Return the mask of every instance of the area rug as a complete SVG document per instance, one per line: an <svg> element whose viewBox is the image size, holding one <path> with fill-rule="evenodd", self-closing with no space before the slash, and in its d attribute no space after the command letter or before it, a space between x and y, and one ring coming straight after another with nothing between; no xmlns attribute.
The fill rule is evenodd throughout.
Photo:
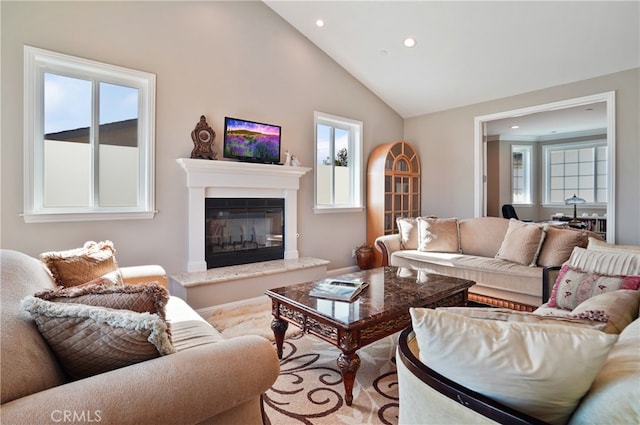
<svg viewBox="0 0 640 425"><path fill-rule="evenodd" d="M264 408L268 425L338 425L382 424L393 425L398 424L398 392L395 355L398 333L392 335L363 348L358 351L361 361L354 385L352 406L347 406L344 397L344 385L336 362L339 352L337 348L315 336L303 334L298 330L285 337L283 348L283 357L280 363L280 375L272 387L264 395ZM208 320L225 335L258 334L273 339L270 327L270 304L262 304L262 312L258 303L252 306L243 306L217 311ZM288 332L297 327L290 325ZM224 324L231 326L225 330Z"/></svg>
<svg viewBox="0 0 640 425"><path fill-rule="evenodd" d="M226 338L231 338L237 336L250 334L262 336L274 342L274 336L270 326L273 317L271 311L271 299L266 296L263 297L259 297L246 304L234 305L227 307L222 307L214 311L207 320L215 328L223 334ZM285 334L285 338L289 338L301 333L301 329L294 326L289 326Z"/></svg>

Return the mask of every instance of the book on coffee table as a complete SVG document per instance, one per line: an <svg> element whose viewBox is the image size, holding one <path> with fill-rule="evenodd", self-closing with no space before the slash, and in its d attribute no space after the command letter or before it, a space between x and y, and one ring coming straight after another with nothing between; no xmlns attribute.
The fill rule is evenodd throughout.
<svg viewBox="0 0 640 425"><path fill-rule="evenodd" d="M335 300L352 302L368 285L368 282L356 280L326 279L317 284L310 292L309 295L314 297Z"/></svg>

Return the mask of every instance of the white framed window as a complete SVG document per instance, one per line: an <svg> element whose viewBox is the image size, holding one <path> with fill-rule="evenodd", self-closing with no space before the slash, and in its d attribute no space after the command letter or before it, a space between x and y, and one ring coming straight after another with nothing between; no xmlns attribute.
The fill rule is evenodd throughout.
<svg viewBox="0 0 640 425"><path fill-rule="evenodd" d="M149 218L154 217L154 141L155 119L155 75L147 73L27 46L24 49L24 218L26 222L80 221Z"/></svg>
<svg viewBox="0 0 640 425"><path fill-rule="evenodd" d="M511 145L511 178L512 204L532 204L532 165L531 161L532 153L532 146L528 145L523 146L515 145Z"/></svg>
<svg viewBox="0 0 640 425"><path fill-rule="evenodd" d="M607 141L603 140L584 142L576 142L569 144L548 145L543 148L544 161L545 167L544 173L545 179L545 203L558 205L563 204L565 199L569 198L575 194L586 200L588 204L606 206L608 195Z"/></svg>
<svg viewBox="0 0 640 425"><path fill-rule="evenodd" d="M315 180L314 209L315 213L330 212L363 211L363 154L362 123L363 122L315 111L314 115L315 141Z"/></svg>

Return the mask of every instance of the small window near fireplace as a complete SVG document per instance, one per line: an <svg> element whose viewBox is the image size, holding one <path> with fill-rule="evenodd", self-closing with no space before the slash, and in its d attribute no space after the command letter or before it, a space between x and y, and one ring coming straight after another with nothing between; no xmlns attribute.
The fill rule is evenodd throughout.
<svg viewBox="0 0 640 425"><path fill-rule="evenodd" d="M205 203L205 258L208 268L212 268L280 259L284 259L284 199L274 198L206 198Z"/></svg>

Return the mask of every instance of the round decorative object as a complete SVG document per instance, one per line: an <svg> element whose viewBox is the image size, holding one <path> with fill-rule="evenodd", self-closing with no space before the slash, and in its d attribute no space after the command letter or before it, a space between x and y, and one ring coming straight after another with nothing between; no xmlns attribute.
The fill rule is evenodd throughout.
<svg viewBox="0 0 640 425"><path fill-rule="evenodd" d="M372 263L374 259L373 247L366 245L362 245L356 249L356 258L358 266L361 270L366 270L372 268Z"/></svg>
<svg viewBox="0 0 640 425"><path fill-rule="evenodd" d="M213 141L215 138L215 133L207 123L204 115L202 115L199 122L191 133L191 137L194 144L194 147L191 154L191 158L198 158L215 160L217 154L213 150Z"/></svg>

